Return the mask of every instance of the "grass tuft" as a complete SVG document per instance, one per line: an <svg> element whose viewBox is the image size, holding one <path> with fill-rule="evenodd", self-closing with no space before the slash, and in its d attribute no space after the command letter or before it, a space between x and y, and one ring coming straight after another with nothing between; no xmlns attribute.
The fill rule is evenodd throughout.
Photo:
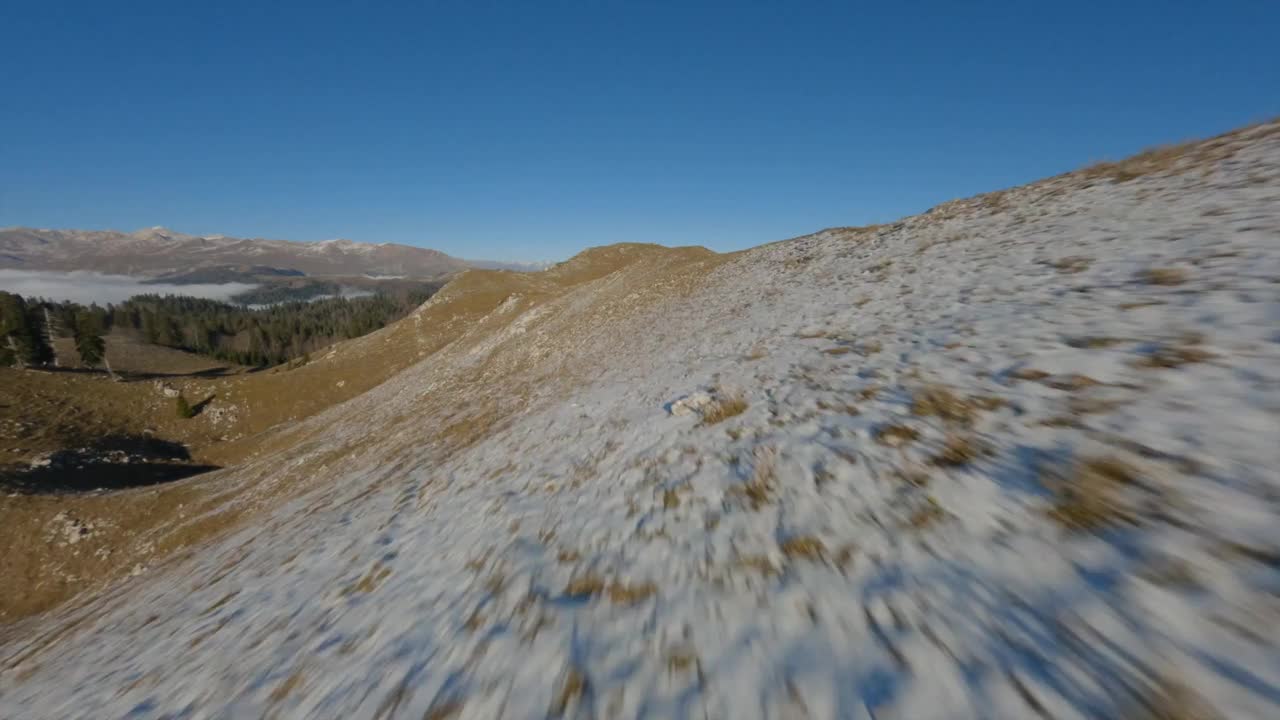
<svg viewBox="0 0 1280 720"><path fill-rule="evenodd" d="M1137 279L1147 284L1163 286L1176 286L1184 283L1189 279L1186 271L1179 268L1169 267L1150 268L1137 273Z"/></svg>
<svg viewBox="0 0 1280 720"><path fill-rule="evenodd" d="M946 440L941 450L930 459L930 464L941 467L957 467L965 465L979 458L990 454L990 448L986 445L972 436L964 435L950 435Z"/></svg>
<svg viewBox="0 0 1280 720"><path fill-rule="evenodd" d="M876 433L876 442L891 447L899 447L911 443L920 437L919 431L906 425L896 424L889 424L879 428Z"/></svg>
<svg viewBox="0 0 1280 720"><path fill-rule="evenodd" d="M717 398L709 408L703 413L700 425L706 426L714 425L727 419L742 414L747 409L748 404L742 396L736 394Z"/></svg>
<svg viewBox="0 0 1280 720"><path fill-rule="evenodd" d="M1048 513L1050 518L1066 529L1074 531L1094 531L1119 524L1131 523L1135 520L1130 510L1125 507L1120 496L1124 489L1134 484L1138 478L1137 470L1120 460L1109 457L1083 459L1052 478L1050 483L1054 493L1054 502Z"/></svg>
<svg viewBox="0 0 1280 720"><path fill-rule="evenodd" d="M825 556L826 550L824 544L815 537L807 536L799 536L790 538L780 544L780 549L785 556L791 559L802 559L817 560Z"/></svg>

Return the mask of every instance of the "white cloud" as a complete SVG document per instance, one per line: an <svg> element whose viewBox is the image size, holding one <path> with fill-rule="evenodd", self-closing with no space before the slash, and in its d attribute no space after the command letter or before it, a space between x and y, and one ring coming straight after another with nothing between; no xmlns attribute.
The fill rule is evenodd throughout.
<svg viewBox="0 0 1280 720"><path fill-rule="evenodd" d="M19 294L27 298L40 297L55 300L66 300L86 304L95 302L99 304L119 303L137 294L183 295L224 301L235 295L256 288L255 284L241 283L201 284L182 285L165 283L159 284L143 283L141 278L119 275L110 275L87 271L59 272L0 269L0 290Z"/></svg>

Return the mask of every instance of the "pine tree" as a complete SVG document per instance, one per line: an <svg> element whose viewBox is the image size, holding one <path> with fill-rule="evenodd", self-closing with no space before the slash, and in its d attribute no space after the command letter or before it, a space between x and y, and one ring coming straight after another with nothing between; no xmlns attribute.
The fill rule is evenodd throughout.
<svg viewBox="0 0 1280 720"><path fill-rule="evenodd" d="M29 306L20 295L0 291L0 337L5 348L4 357L8 364L16 364L20 367L44 365L52 359L52 349L43 331L43 318L39 308L33 304Z"/></svg>
<svg viewBox="0 0 1280 720"><path fill-rule="evenodd" d="M100 320L95 314L89 312L77 313L74 331L74 340L76 349L83 364L89 367L93 367L101 363L105 356L105 347Z"/></svg>
<svg viewBox="0 0 1280 720"><path fill-rule="evenodd" d="M183 394L179 394L175 401L176 413L179 418L186 419L194 417L195 412Z"/></svg>

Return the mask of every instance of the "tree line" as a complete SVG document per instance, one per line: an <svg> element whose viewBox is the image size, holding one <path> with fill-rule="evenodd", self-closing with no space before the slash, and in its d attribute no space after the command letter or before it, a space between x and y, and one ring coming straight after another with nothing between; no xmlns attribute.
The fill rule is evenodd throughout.
<svg viewBox="0 0 1280 720"><path fill-rule="evenodd" d="M258 367L284 363L341 340L362 336L406 315L432 295L436 287L425 288L351 298L330 298L305 302L286 302L256 309L187 296L136 295L122 303L103 306L25 298L12 293L0 292L0 365L45 366L55 362L50 340L55 336L72 337L82 363L93 368L104 361L105 347L102 336L113 329L131 331L144 342L194 352L237 364Z"/></svg>

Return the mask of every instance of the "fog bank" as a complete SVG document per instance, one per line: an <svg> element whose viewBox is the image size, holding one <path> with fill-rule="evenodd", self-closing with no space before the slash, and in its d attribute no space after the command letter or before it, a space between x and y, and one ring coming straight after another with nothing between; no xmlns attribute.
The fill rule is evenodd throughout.
<svg viewBox="0 0 1280 720"><path fill-rule="evenodd" d="M0 269L0 290L19 294L25 297L41 297L53 300L67 300L84 304L120 303L137 294L181 295L226 301L233 296L255 288L255 284L244 283L194 284L144 283L142 278L128 276L103 274L89 271L74 271L70 272Z"/></svg>

